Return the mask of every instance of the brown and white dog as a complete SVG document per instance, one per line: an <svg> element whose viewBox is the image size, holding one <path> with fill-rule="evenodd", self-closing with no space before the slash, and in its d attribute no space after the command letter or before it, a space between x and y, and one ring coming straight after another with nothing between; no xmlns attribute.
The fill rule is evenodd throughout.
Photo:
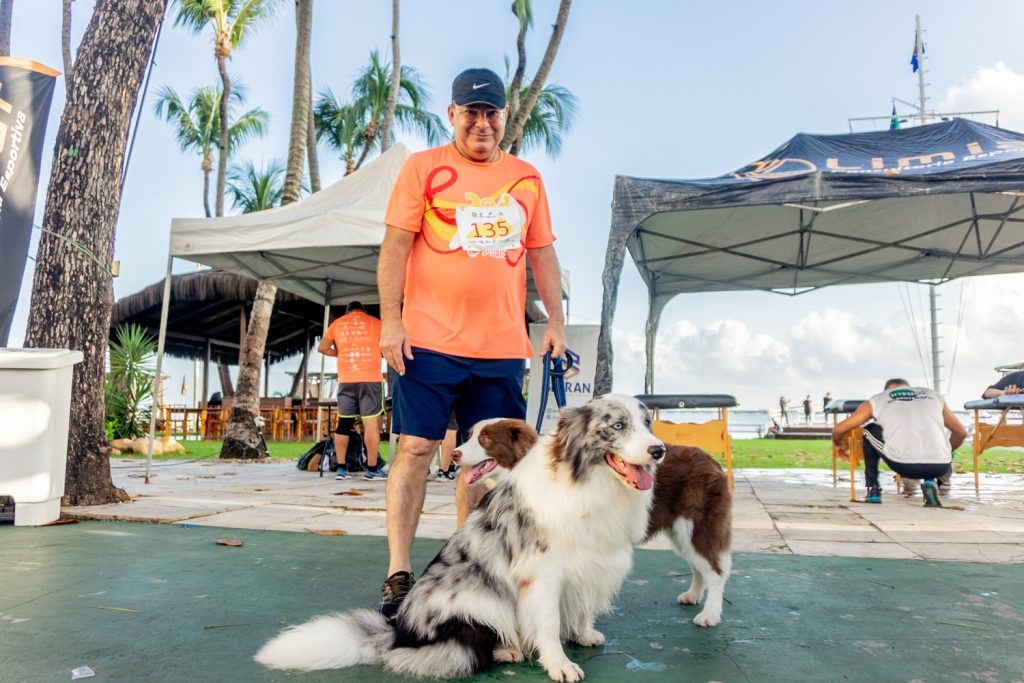
<svg viewBox="0 0 1024 683"><path fill-rule="evenodd" d="M731 571L731 495L726 477L720 465L700 448L668 444L666 454L655 475L654 498L645 541L659 533L666 534L677 553L689 562L693 574L690 588L676 597L681 604L697 604L707 590L704 608L693 620L698 626L715 626L721 622L724 587ZM491 419L474 426L466 442L457 449L454 455L464 474L457 484L465 490L456 497L460 527L475 501L486 492L489 480L498 480L518 463L538 438L537 432L523 420Z"/></svg>

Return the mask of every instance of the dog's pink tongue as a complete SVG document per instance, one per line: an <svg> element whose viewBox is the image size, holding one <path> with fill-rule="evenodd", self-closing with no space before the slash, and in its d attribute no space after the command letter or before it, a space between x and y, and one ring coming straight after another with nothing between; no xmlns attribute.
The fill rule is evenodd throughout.
<svg viewBox="0 0 1024 683"><path fill-rule="evenodd" d="M626 463L628 468L627 477L630 483L640 490L649 490L653 485L653 478L652 474L642 467L634 464Z"/></svg>
<svg viewBox="0 0 1024 683"><path fill-rule="evenodd" d="M464 477L466 484L472 484L482 478L496 467L497 463L494 459L488 459L472 467L465 472Z"/></svg>

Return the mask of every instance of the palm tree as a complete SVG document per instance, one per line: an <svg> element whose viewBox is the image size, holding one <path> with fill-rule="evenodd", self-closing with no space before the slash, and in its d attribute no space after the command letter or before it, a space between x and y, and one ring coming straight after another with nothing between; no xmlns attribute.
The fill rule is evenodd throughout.
<svg viewBox="0 0 1024 683"><path fill-rule="evenodd" d="M204 175L203 200L206 216L211 217L209 199L210 173L213 167L213 149L220 137L220 90L215 86L208 86L195 89L191 94L187 106L172 87L164 86L158 93L154 108L157 115L174 124L176 138L182 152L195 151L202 156L202 170ZM228 131L229 155L252 137L261 137L265 134L269 121L269 114L261 108L255 108L236 116L229 114L229 119L234 121ZM245 98L245 87L239 83L231 91L231 105L243 105Z"/></svg>
<svg viewBox="0 0 1024 683"><path fill-rule="evenodd" d="M227 190L232 199L233 208L238 209L244 214L270 209L280 205L283 192L283 181L286 168L280 159L274 159L260 169L251 160L239 165L232 165L227 174Z"/></svg>
<svg viewBox="0 0 1024 683"><path fill-rule="evenodd" d="M345 176L356 170L356 155L363 141L363 126L356 119L355 112L351 105L340 102L330 89L324 89L319 95L313 110L313 118L317 142L326 142L328 146L336 152L345 164Z"/></svg>
<svg viewBox="0 0 1024 683"><path fill-rule="evenodd" d="M554 28L542 61L527 91L521 100L518 109L510 112L510 119L500 146L506 150L510 150L513 144L522 136L526 121L538 100L557 53L567 23L571 0L561 0ZM517 13L520 23L520 33L523 32L523 16ZM513 5L514 13L519 8L520 2ZM525 53L521 53L521 60L525 67Z"/></svg>
<svg viewBox="0 0 1024 683"><path fill-rule="evenodd" d="M192 28L195 33L200 33L209 25L214 33L214 55L221 78L224 96L220 103L220 116L222 120L229 121L228 105L231 100L231 80L226 67L226 63L233 50L239 47L244 38L251 34L257 25L273 14L280 0L175 0L179 10L174 24ZM216 216L223 216L226 174L229 157L228 128L223 127L218 138L219 158L216 187Z"/></svg>
<svg viewBox="0 0 1024 683"><path fill-rule="evenodd" d="M391 64L382 61L377 49L370 52L370 63L359 72L352 88L352 105L354 116L363 126L363 143L359 158L356 162L356 169L360 168L371 150L379 147L382 120L387 107L392 72ZM404 129L422 133L430 145L440 144L448 139L447 129L441 117L426 110L430 95L424 79L414 67L404 65L400 70L401 75L394 117Z"/></svg>
<svg viewBox="0 0 1024 683"><path fill-rule="evenodd" d="M522 135L511 144L509 152L514 155L540 148L553 160L559 156L565 136L570 132L579 109L578 100L566 87L552 84L544 87L523 128ZM521 90L521 97L525 97L526 87Z"/></svg>
<svg viewBox="0 0 1024 683"><path fill-rule="evenodd" d="M321 91L315 109L315 117L318 139L327 141L339 154L351 170L359 169L372 150L379 148L383 118L386 111L392 71L390 64L382 61L377 50L370 52L370 63L359 72L352 86L352 102L342 103L328 90ZM397 122L404 129L422 134L432 146L448 141L449 136L443 119L425 109L431 96L423 78L413 66L402 66L399 92L394 115ZM359 139L350 137L359 130ZM358 159L354 156L358 148Z"/></svg>
<svg viewBox="0 0 1024 683"><path fill-rule="evenodd" d="M48 183L37 256L25 346L31 348L61 348L82 349L84 359L73 372L64 505L95 505L129 500L128 495L111 481L104 417L104 371L112 301L112 280L107 266L113 257L120 200L120 184L129 125L166 0L96 0L91 19L77 51L77 62L68 84L67 96L54 146L62 151L88 140L88 164L71 155L55 154ZM82 251L95 257L82 258Z"/></svg>

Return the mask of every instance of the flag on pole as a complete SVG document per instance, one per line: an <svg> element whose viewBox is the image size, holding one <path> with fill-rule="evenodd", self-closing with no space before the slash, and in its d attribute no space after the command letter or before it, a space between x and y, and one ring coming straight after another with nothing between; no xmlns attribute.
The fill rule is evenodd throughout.
<svg viewBox="0 0 1024 683"><path fill-rule="evenodd" d="M920 68L919 55L919 49L922 56L925 50L923 42L919 42L915 35L915 45L910 63L915 74Z"/></svg>
<svg viewBox="0 0 1024 683"><path fill-rule="evenodd" d="M894 103L893 105L890 124L890 130L899 129L900 125L900 121L897 115L897 111Z"/></svg>

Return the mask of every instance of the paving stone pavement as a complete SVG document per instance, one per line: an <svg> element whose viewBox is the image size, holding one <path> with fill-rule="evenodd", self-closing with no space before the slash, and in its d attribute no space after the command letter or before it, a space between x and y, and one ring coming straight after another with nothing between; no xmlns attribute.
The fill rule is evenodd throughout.
<svg viewBox="0 0 1024 683"><path fill-rule="evenodd" d="M957 475L941 509L924 508L920 494L907 498L898 494L891 475L883 473L883 505L849 502L849 474L843 473L834 487L830 470L787 469L737 469L733 517L733 551L817 556L941 560L994 563L1024 563L1024 478L1020 475L982 475L980 495L975 496L972 475ZM355 535L385 536L385 481L364 481L359 473L344 481L297 470L293 462L158 461L152 465L151 483L145 484L145 461L115 460L111 465L114 482L132 495L132 503L63 508L64 516L86 519L136 521L218 527L305 532L339 530ZM455 530L454 482L430 480L417 537L445 539ZM659 537L647 545L652 548L669 548L668 543Z"/></svg>

